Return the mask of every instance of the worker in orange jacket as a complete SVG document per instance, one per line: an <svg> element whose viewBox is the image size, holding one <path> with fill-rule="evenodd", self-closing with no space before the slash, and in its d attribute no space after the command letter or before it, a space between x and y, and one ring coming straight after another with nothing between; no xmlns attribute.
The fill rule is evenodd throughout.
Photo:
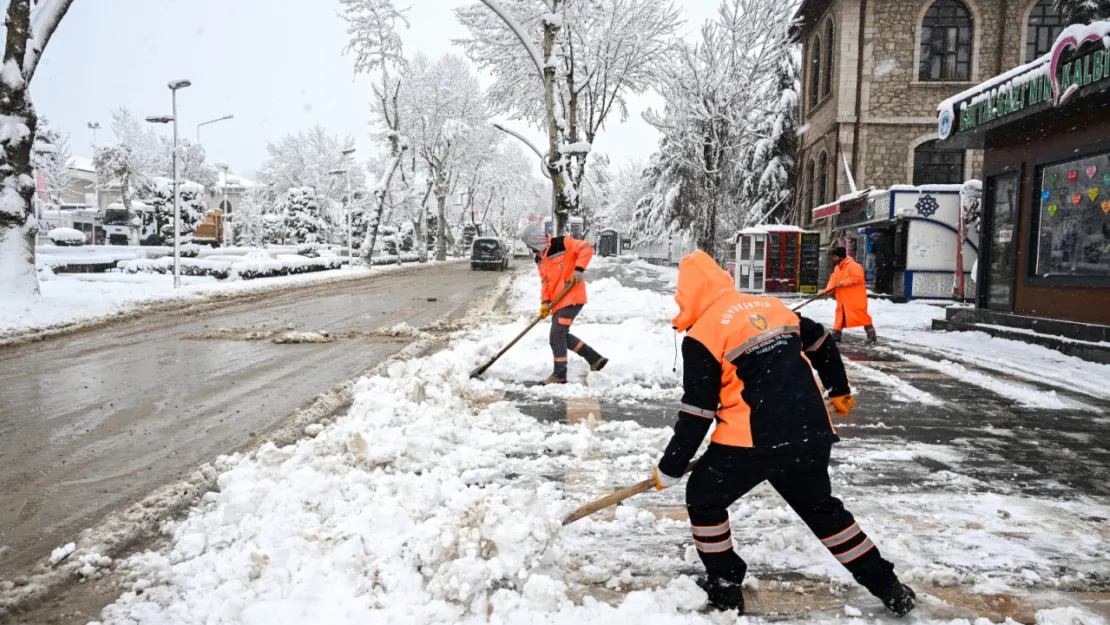
<svg viewBox="0 0 1110 625"><path fill-rule="evenodd" d="M547 385L567 383L568 350L576 353L588 362L592 371L601 371L609 362L582 340L570 333L571 324L587 302L584 273L594 253L592 245L588 242L575 239L571 236L555 237L548 235L541 224L529 224L521 235L521 240L535 253L535 260L541 280L541 307L539 313L542 318L553 316L549 340L554 359L554 373L540 383ZM556 301L560 294L569 287L566 295Z"/></svg>
<svg viewBox="0 0 1110 625"><path fill-rule="evenodd" d="M831 254L835 267L826 288L821 294L835 293L837 304L833 330L831 335L836 342L840 342L842 332L845 328L864 327L868 343L876 343L877 337L872 319L868 312L868 300L864 268L857 262L848 256L844 247L836 247Z"/></svg>
<svg viewBox="0 0 1110 625"><path fill-rule="evenodd" d="M893 564L883 558L877 545L831 490L829 467L832 445L839 441L821 388L827 389L829 405L843 417L855 407L845 368L836 345L821 324L795 314L778 299L744 294L735 289L731 276L702 251L696 251L680 262L676 297L680 312L672 322L677 331L687 334L682 343L683 393L672 437L653 474L658 491L678 484L706 435L712 430L711 443L692 472L686 488L686 504L696 549L708 575L698 582L715 608L744 612L742 588L747 566L733 548L729 507L761 482L768 481L836 559L890 610L901 617L915 608L915 593L897 579Z"/></svg>

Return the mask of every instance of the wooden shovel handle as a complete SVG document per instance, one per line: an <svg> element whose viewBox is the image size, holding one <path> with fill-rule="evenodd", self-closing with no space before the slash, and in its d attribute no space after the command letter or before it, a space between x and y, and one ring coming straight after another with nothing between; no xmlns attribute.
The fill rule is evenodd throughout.
<svg viewBox="0 0 1110 625"><path fill-rule="evenodd" d="M590 503L580 508L563 520L562 525L565 526L622 502L636 495L645 493L655 488L655 479L652 477L635 485L616 492ZM690 472L696 467L698 459L688 465L686 473Z"/></svg>

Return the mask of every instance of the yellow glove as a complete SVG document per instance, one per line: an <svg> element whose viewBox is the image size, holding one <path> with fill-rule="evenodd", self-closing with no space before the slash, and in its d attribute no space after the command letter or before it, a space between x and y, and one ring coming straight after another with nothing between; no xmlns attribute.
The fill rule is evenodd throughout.
<svg viewBox="0 0 1110 625"><path fill-rule="evenodd" d="M838 416L847 416L854 407L856 402L851 394L835 397L830 397L829 401Z"/></svg>
<svg viewBox="0 0 1110 625"><path fill-rule="evenodd" d="M540 306L539 315L541 319L545 319L550 316L552 307L550 303L545 303Z"/></svg>
<svg viewBox="0 0 1110 625"><path fill-rule="evenodd" d="M674 486L680 483L682 478L681 477L675 478L660 472L658 468L655 468L653 474L656 490L661 491Z"/></svg>

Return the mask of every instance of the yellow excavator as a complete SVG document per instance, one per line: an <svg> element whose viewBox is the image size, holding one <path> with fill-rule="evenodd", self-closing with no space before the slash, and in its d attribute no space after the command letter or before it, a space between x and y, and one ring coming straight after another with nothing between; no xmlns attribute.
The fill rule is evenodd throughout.
<svg viewBox="0 0 1110 625"><path fill-rule="evenodd" d="M213 247L218 247L222 246L224 239L224 216L222 210L217 209L206 213L202 222L198 223L195 228L193 236L193 242L202 245L209 245Z"/></svg>

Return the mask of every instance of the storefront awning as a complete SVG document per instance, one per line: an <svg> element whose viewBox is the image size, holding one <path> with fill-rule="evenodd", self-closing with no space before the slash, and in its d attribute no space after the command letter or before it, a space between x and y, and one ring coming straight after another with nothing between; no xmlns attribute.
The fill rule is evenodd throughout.
<svg viewBox="0 0 1110 625"><path fill-rule="evenodd" d="M812 220L816 221L833 217L840 214L845 206L858 201L866 199L873 190L869 188L840 197L837 201L817 207L812 210Z"/></svg>

